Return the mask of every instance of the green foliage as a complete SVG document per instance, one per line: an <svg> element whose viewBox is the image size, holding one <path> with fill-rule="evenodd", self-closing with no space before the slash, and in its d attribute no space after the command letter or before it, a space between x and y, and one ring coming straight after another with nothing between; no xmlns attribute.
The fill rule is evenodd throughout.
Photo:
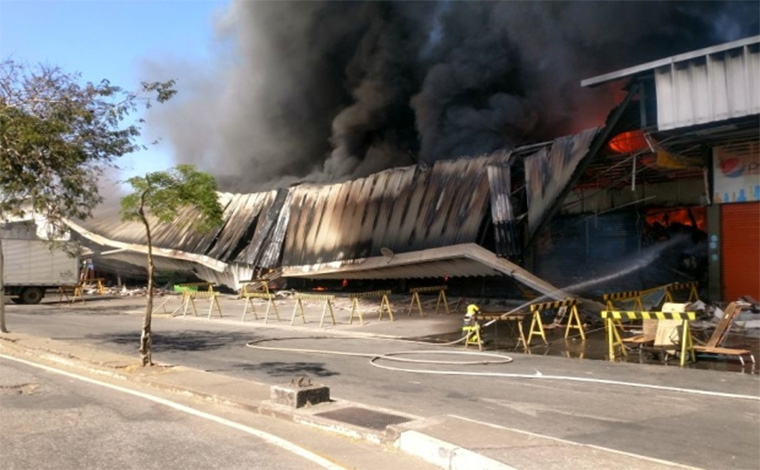
<svg viewBox="0 0 760 470"><path fill-rule="evenodd" d="M166 171L149 173L144 176L130 178L128 181L135 191L121 200L122 220L144 220L149 213L160 222L167 223L175 221L179 210L186 207L192 207L199 211L199 216L191 221L195 230L207 231L222 224L223 210L218 201L215 179L211 175L196 170L193 165L182 164Z"/></svg>
<svg viewBox="0 0 760 470"><path fill-rule="evenodd" d="M44 215L54 224L64 217L87 217L102 198L98 193L98 180L106 167L113 166L113 160L142 147L134 142L140 134L139 124L124 125L123 121L141 106L150 107L152 94L160 103L174 95L174 81L143 83L141 92L128 92L104 80L97 84L89 83L81 84L81 75L67 73L56 67L41 65L33 67L11 60L0 62L0 214L22 214L25 208Z"/></svg>

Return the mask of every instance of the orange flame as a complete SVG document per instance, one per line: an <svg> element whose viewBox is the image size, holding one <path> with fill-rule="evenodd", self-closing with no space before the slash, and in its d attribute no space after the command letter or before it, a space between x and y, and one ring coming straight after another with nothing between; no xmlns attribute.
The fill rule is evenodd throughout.
<svg viewBox="0 0 760 470"><path fill-rule="evenodd" d="M636 152L637 151L649 147L649 145L641 130L635 130L633 131L628 131L618 134L610 140L608 145L611 150L617 153L623 154Z"/></svg>

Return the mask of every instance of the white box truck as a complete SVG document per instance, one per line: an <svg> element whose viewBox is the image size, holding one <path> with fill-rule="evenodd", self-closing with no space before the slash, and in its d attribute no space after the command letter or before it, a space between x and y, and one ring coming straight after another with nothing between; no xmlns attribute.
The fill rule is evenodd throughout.
<svg viewBox="0 0 760 470"><path fill-rule="evenodd" d="M77 285L79 281L79 259L71 256L60 247L51 247L51 243L43 240L31 239L2 238L2 248L4 259L3 277L5 288L5 292L15 303L36 304L40 302L44 296L47 289Z"/></svg>

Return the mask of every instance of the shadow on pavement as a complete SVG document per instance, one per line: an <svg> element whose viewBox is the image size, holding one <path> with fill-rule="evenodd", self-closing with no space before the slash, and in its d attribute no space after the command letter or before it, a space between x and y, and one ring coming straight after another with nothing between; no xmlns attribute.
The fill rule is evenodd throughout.
<svg viewBox="0 0 760 470"><path fill-rule="evenodd" d="M231 367L248 371L262 371L271 376L276 377L280 377L284 376L291 377L304 374L325 377L339 375L339 373L323 368L324 363L308 362L263 362L258 364L250 363L241 363L233 364Z"/></svg>
<svg viewBox="0 0 760 470"><path fill-rule="evenodd" d="M205 331L186 330L166 333L153 333L153 352L183 351L209 351L228 347L232 344L238 343L242 344L260 338L249 332L223 332ZM132 333L119 333L95 335L86 335L85 338L99 340L105 343L113 343L121 345L130 344L139 345L140 333L139 329Z"/></svg>

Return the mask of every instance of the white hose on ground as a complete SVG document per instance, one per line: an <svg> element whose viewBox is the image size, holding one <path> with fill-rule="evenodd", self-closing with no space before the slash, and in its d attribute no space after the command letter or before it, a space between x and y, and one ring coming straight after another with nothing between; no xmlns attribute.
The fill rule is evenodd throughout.
<svg viewBox="0 0 760 470"><path fill-rule="evenodd" d="M556 380L629 387L717 397L755 400L760 401L760 396L747 395L639 383L604 379L553 375L545 375L538 371L534 374L523 374L496 372L459 371L446 371L426 369L412 369L378 364L378 361L410 362L419 363L454 365L484 365L505 364L513 362L513 358L504 355L474 351L401 351L382 354L368 353L358 353L330 350L298 348L287 348L263 346L258 343L298 339L329 339L333 340L337 338L322 336L306 337L272 338L246 342L246 347L264 350L334 355L369 358L369 362L372 366L391 371L422 374L464 376L476 376L500 378ZM402 359L394 356L411 354L439 354L483 356L491 358L495 357L500 360L462 361L438 361L422 359ZM369 338L392 341L409 341L386 338ZM412 342L419 344L431 345L430 343Z"/></svg>

